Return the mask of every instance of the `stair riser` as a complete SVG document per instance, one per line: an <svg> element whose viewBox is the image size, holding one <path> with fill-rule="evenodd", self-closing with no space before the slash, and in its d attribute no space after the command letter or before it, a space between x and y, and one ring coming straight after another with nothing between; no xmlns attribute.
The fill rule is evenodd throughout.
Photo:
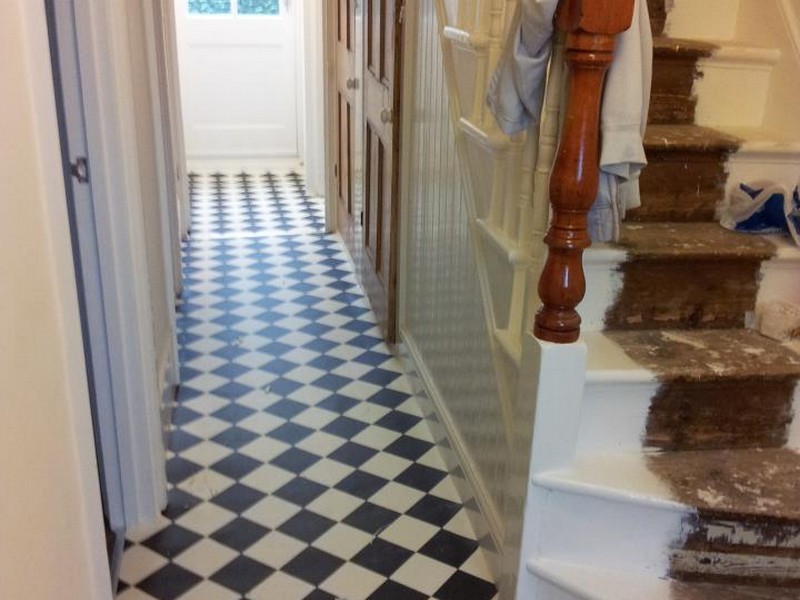
<svg viewBox="0 0 800 600"><path fill-rule="evenodd" d="M694 92L695 82L702 75L698 67L698 56L677 56L664 52L660 52L655 55L649 115L649 123L654 124L694 124L697 98Z"/></svg>
<svg viewBox="0 0 800 600"><path fill-rule="evenodd" d="M653 36L660 36L663 32L665 27L667 16L666 0L647 0L651 26Z"/></svg>
<svg viewBox="0 0 800 600"><path fill-rule="evenodd" d="M794 413L796 381L703 383L613 382L589 382L586 386L577 449L577 454L639 452L644 448L656 450L699 450L771 447L781 447L792 442L792 418Z"/></svg>
<svg viewBox="0 0 800 600"><path fill-rule="evenodd" d="M659 93L653 92L650 102L649 111L649 123L654 124L680 124L684 125L695 124L697 101L693 94L685 95L680 95L665 93Z"/></svg>
<svg viewBox="0 0 800 600"><path fill-rule="evenodd" d="M703 75L696 80L693 94L697 99L695 118L697 124L712 127L758 127L762 125L767 104L773 68L781 53L768 50L755 50L744 48L727 48L716 52L713 56L701 59L698 64L698 71Z"/></svg>
<svg viewBox="0 0 800 600"><path fill-rule="evenodd" d="M736 34L739 9L739 0L705 0L701 3L694 0L669 0L668 4L670 8L666 21L665 32L669 36L677 38L687 38L697 40L732 40Z"/></svg>
<svg viewBox="0 0 800 600"><path fill-rule="evenodd" d="M795 379L765 380L761 378L692 382L681 381L664 383L654 396L650 407L644 439L644 446L670 451L783 447L788 439L793 413Z"/></svg>
<svg viewBox="0 0 800 600"><path fill-rule="evenodd" d="M546 490L534 485L533 497L528 499L544 509L540 525L536 554L557 560L562 560L588 567L615 569L624 568L633 572L644 572L656 576L664 576L669 570L669 547L681 534L682 523L690 513L654 505L625 502L561 490Z"/></svg>
<svg viewBox="0 0 800 600"><path fill-rule="evenodd" d="M755 549L766 555L800 558L800 523L756 518L739 520L716 516L708 512L700 511L697 516L686 523L686 540L683 545L683 549L701 552L706 551L741 553Z"/></svg>
<svg viewBox="0 0 800 600"><path fill-rule="evenodd" d="M734 554L710 552L677 551L672 558L671 576L681 581L771 587L800 587L800 558L768 556L753 554Z"/></svg>
<svg viewBox="0 0 800 600"><path fill-rule="evenodd" d="M609 308L618 296L622 288L622 274L619 267L626 261L626 253L621 249L609 250L600 250L591 247L584 255L584 268L588 293L578 308L582 321L582 330L587 331L599 331L605 329L605 316Z"/></svg>
<svg viewBox="0 0 800 600"><path fill-rule="evenodd" d="M762 125L770 88L772 73L781 53L769 49L732 47L684 52L675 48L657 48L654 58L654 69L649 116L650 124L690 125L695 124L711 127L758 127Z"/></svg>
<svg viewBox="0 0 800 600"><path fill-rule="evenodd" d="M750 259L699 259L692 257L683 260L668 256L661 259L634 259L619 266L623 284L618 296L606 314L605 323L607 329L628 330L655 329L707 329L744 327L746 314L754 309L757 295L761 261Z"/></svg>
<svg viewBox="0 0 800 600"><path fill-rule="evenodd" d="M682 222L715 221L717 205L723 200L727 180L726 165L729 154L725 152L666 152L662 150L649 150L647 154L649 165L642 173L641 178L642 207L629 213L628 220L636 222L657 222L661 221Z"/></svg>
<svg viewBox="0 0 800 600"><path fill-rule="evenodd" d="M658 392L659 384L654 381L649 383L629 382L623 383L617 382L587 383L581 414L581 421L578 439L577 454L625 452L634 453L641 452L650 408L650 399Z"/></svg>
<svg viewBox="0 0 800 600"><path fill-rule="evenodd" d="M788 190L792 190L799 182L798 164L800 164L800 144L794 144L790 147L785 148L775 147L764 149L759 147L758 143L745 142L740 149L729 157L726 166L728 174L726 187L728 192L742 182L765 180L771 181L784 185Z"/></svg>
<svg viewBox="0 0 800 600"><path fill-rule="evenodd" d="M534 598L544 600L585 600L585 596L577 596L549 582L530 576L526 576L530 580L520 587L518 598Z"/></svg>

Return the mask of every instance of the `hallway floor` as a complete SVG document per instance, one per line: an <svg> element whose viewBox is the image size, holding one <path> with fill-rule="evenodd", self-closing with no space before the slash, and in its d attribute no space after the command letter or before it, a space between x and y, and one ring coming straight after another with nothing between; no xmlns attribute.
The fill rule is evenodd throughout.
<svg viewBox="0 0 800 600"><path fill-rule="evenodd" d="M168 453L169 505L156 529L129 538L123 559L118 600L366 600L490 600L497 596L491 572L448 470L399 363L384 343L339 238L324 234L323 204L306 198L302 178L295 173L192 175L192 238L184 249L184 293L178 316L182 383L173 417Z"/></svg>

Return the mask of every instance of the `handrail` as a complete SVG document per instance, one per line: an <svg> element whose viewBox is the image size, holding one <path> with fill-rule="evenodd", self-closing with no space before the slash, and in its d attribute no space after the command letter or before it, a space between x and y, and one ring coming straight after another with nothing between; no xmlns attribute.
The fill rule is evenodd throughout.
<svg viewBox="0 0 800 600"><path fill-rule="evenodd" d="M534 334L540 340L557 343L573 343L579 338L581 320L576 308L584 296L586 285L582 262L583 250L592 245L587 228L587 214L597 194L599 181L599 125L602 90L607 70L612 61L617 35L631 27L635 0L561 0L556 17L556 26L567 33L567 63L569 67L569 93L562 136L550 182L552 213L550 228L544 240L548 248L548 256L539 281L538 291L543 304L536 316Z"/></svg>

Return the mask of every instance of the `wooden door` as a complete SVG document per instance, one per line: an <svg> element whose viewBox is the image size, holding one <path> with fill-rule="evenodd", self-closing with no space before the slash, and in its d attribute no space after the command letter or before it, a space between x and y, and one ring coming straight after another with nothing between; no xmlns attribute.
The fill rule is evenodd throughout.
<svg viewBox="0 0 800 600"><path fill-rule="evenodd" d="M356 93L359 86L355 73L355 59L356 41L355 20L356 0L336 0L336 81L335 120L337 147L334 171L337 202L337 228L352 254L356 247L355 230L355 214L353 175L355 160L355 143Z"/></svg>
<svg viewBox="0 0 800 600"><path fill-rule="evenodd" d="M398 205L398 181L400 85L401 69L401 0L366 0L364 19L364 180L362 230L363 257L361 264L361 277L387 341L395 342L397 330L397 259L399 210Z"/></svg>

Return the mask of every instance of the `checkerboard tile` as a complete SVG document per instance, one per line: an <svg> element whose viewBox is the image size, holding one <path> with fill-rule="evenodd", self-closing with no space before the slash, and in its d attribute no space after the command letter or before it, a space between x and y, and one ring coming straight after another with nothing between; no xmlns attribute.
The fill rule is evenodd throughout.
<svg viewBox="0 0 800 600"><path fill-rule="evenodd" d="M169 502L157 527L128 541L121 570L119 600L291 600L494 599L496 590L484 551L467 518L451 477L400 364L385 344L339 239L324 233L324 206L305 193L302 176L294 172L191 174L192 236L184 248L184 293L178 310L181 380L167 454Z"/></svg>

